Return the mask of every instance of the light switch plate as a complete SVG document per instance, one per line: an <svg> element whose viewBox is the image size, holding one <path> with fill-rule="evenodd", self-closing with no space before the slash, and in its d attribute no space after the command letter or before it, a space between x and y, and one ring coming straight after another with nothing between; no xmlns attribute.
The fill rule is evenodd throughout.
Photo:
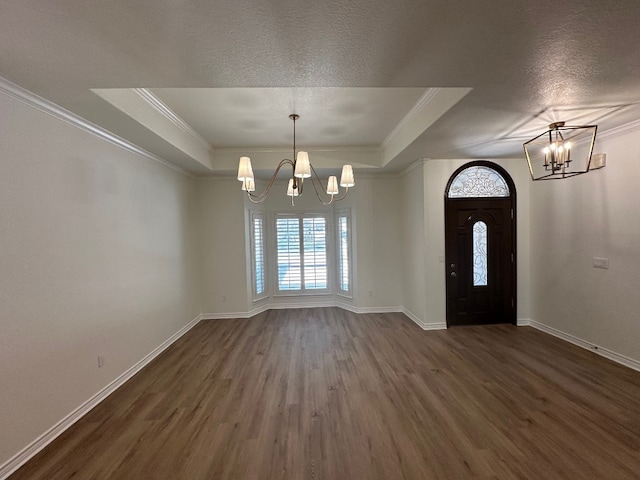
<svg viewBox="0 0 640 480"><path fill-rule="evenodd" d="M607 165L606 164L606 154L602 153L597 153L592 155L592 163L591 168L593 169L597 169L602 168Z"/></svg>

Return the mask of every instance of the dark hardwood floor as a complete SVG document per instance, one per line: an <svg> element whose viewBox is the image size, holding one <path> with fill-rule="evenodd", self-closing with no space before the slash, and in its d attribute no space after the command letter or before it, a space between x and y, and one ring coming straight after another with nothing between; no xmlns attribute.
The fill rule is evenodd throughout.
<svg viewBox="0 0 640 480"><path fill-rule="evenodd" d="M615 364L596 355L528 327L500 326L461 327L425 333L402 314L357 315L337 308L269 311L250 319L203 321L12 476L11 479L354 479L640 479L640 373Z"/></svg>

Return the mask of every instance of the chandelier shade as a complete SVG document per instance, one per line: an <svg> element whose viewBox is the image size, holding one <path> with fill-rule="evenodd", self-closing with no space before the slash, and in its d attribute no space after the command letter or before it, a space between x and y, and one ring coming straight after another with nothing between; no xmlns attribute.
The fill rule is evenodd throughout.
<svg viewBox="0 0 640 480"><path fill-rule="evenodd" d="M287 191L287 195L291 197L298 196L299 196L299 192L297 187L298 186L294 185L294 181L293 179L289 179Z"/></svg>
<svg viewBox="0 0 640 480"><path fill-rule="evenodd" d="M240 158L238 173L238 180L244 182L245 180L254 179L251 162L249 157L244 156Z"/></svg>
<svg viewBox="0 0 640 480"><path fill-rule="evenodd" d="M346 188L353 187L355 184L353 172L351 165L344 165L342 169L341 177L340 186Z"/></svg>
<svg viewBox="0 0 640 480"><path fill-rule="evenodd" d="M327 194L330 195L334 195L338 194L338 187L337 180L336 176L330 176L328 180L327 187Z"/></svg>
<svg viewBox="0 0 640 480"><path fill-rule="evenodd" d="M253 178L249 178L242 181L242 190L245 191L251 192L255 191L255 183Z"/></svg>
<svg viewBox="0 0 640 480"><path fill-rule="evenodd" d="M293 154L292 159L282 159L268 181L265 191L260 194L254 194L255 188L255 179L250 158L245 156L240 157L237 179L242 182L241 190L246 191L250 201L254 203L263 203L271 189L280 170L285 165L290 165L292 174L288 182L287 193L291 200L293 206L295 197L303 195L304 180L309 179L319 201L324 205L328 205L336 201L344 199L347 195L350 188L355 186L353 170L351 165L343 165L340 184L345 190L343 196L337 197L339 190L336 176L329 176L326 190L322 189L320 179L310 161L307 151L298 151L296 156L296 142L295 125L300 116L292 113L289 117L293 122Z"/></svg>
<svg viewBox="0 0 640 480"><path fill-rule="evenodd" d="M304 151L300 151L297 155L294 176L300 178L307 178L311 177L310 163L309 159L308 152Z"/></svg>
<svg viewBox="0 0 640 480"><path fill-rule="evenodd" d="M593 125L585 126L565 126L565 122L557 122L549 125L548 130L523 144L531 175L533 180L546 180L567 178L589 172L591 166L591 160L596 137L597 126Z"/></svg>

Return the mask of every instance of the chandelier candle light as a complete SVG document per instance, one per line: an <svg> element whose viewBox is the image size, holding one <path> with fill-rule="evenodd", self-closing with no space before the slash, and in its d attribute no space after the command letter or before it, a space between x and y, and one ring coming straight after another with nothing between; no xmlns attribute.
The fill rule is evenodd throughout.
<svg viewBox="0 0 640 480"><path fill-rule="evenodd" d="M290 165L292 169L292 177L288 180L287 195L291 197L291 202L294 206L294 198L303 194L304 178L309 178L319 200L324 205L328 205L336 201L344 199L347 195L349 188L355 185L352 165L343 165L340 184L346 190L341 197L335 197L339 192L336 176L330 176L327 183L326 194L326 202L322 197L318 188L322 189L321 180L310 162L308 152L302 151L296 152L295 122L301 117L295 113L288 116L293 122L293 159L282 159L269 180L265 191L260 194L254 194L255 188L255 181L250 158L245 156L240 158L238 173L238 180L242 182L242 190L247 192L249 200L255 203L260 203L265 200L281 168L285 165Z"/></svg>
<svg viewBox="0 0 640 480"><path fill-rule="evenodd" d="M565 126L565 122L556 122L549 125L549 130L523 144L530 171L533 180L543 180L567 178L588 172L591 166L591 159L596 136L597 126ZM586 155L573 155L577 145L586 144L587 139L589 143Z"/></svg>

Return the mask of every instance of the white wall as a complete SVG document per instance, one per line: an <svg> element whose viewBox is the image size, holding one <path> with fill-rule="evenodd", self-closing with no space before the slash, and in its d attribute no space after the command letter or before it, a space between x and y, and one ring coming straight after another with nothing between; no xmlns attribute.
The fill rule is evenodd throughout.
<svg viewBox="0 0 640 480"><path fill-rule="evenodd" d="M402 222L401 181L400 177L384 176L360 176L356 178L357 184L353 191L352 208L354 231L354 245L356 281L353 296L353 304L356 308L367 309L402 308Z"/></svg>
<svg viewBox="0 0 640 480"><path fill-rule="evenodd" d="M640 362L640 296L637 289L640 284L640 219L637 212L640 201L640 130L636 129L619 135L599 134L594 152L606 152L608 165L603 169L569 179L534 183L531 188L532 227L531 232L531 264L532 319L597 346L603 347ZM592 257L608 258L611 267L607 270L592 268Z"/></svg>
<svg viewBox="0 0 640 480"><path fill-rule="evenodd" d="M197 179L198 205L199 247L202 312L210 314L217 313L248 313L251 300L250 291L250 280L247 269L247 262L244 197L245 192L241 191L241 184L234 178L201 177Z"/></svg>
<svg viewBox="0 0 640 480"><path fill-rule="evenodd" d="M133 153L0 92L0 100L0 334L0 466L198 316L200 309L197 291L194 218L195 192L194 180L149 159ZM105 355L106 365L98 369L97 354Z"/></svg>
<svg viewBox="0 0 640 480"><path fill-rule="evenodd" d="M403 255L401 260L402 268L401 281L403 293L403 305L405 309L414 319L424 323L427 317L425 300L427 293L425 279L425 228L424 177L423 173L424 167L424 162L418 162L403 174L401 182L401 199L400 214L402 229L402 249Z"/></svg>

